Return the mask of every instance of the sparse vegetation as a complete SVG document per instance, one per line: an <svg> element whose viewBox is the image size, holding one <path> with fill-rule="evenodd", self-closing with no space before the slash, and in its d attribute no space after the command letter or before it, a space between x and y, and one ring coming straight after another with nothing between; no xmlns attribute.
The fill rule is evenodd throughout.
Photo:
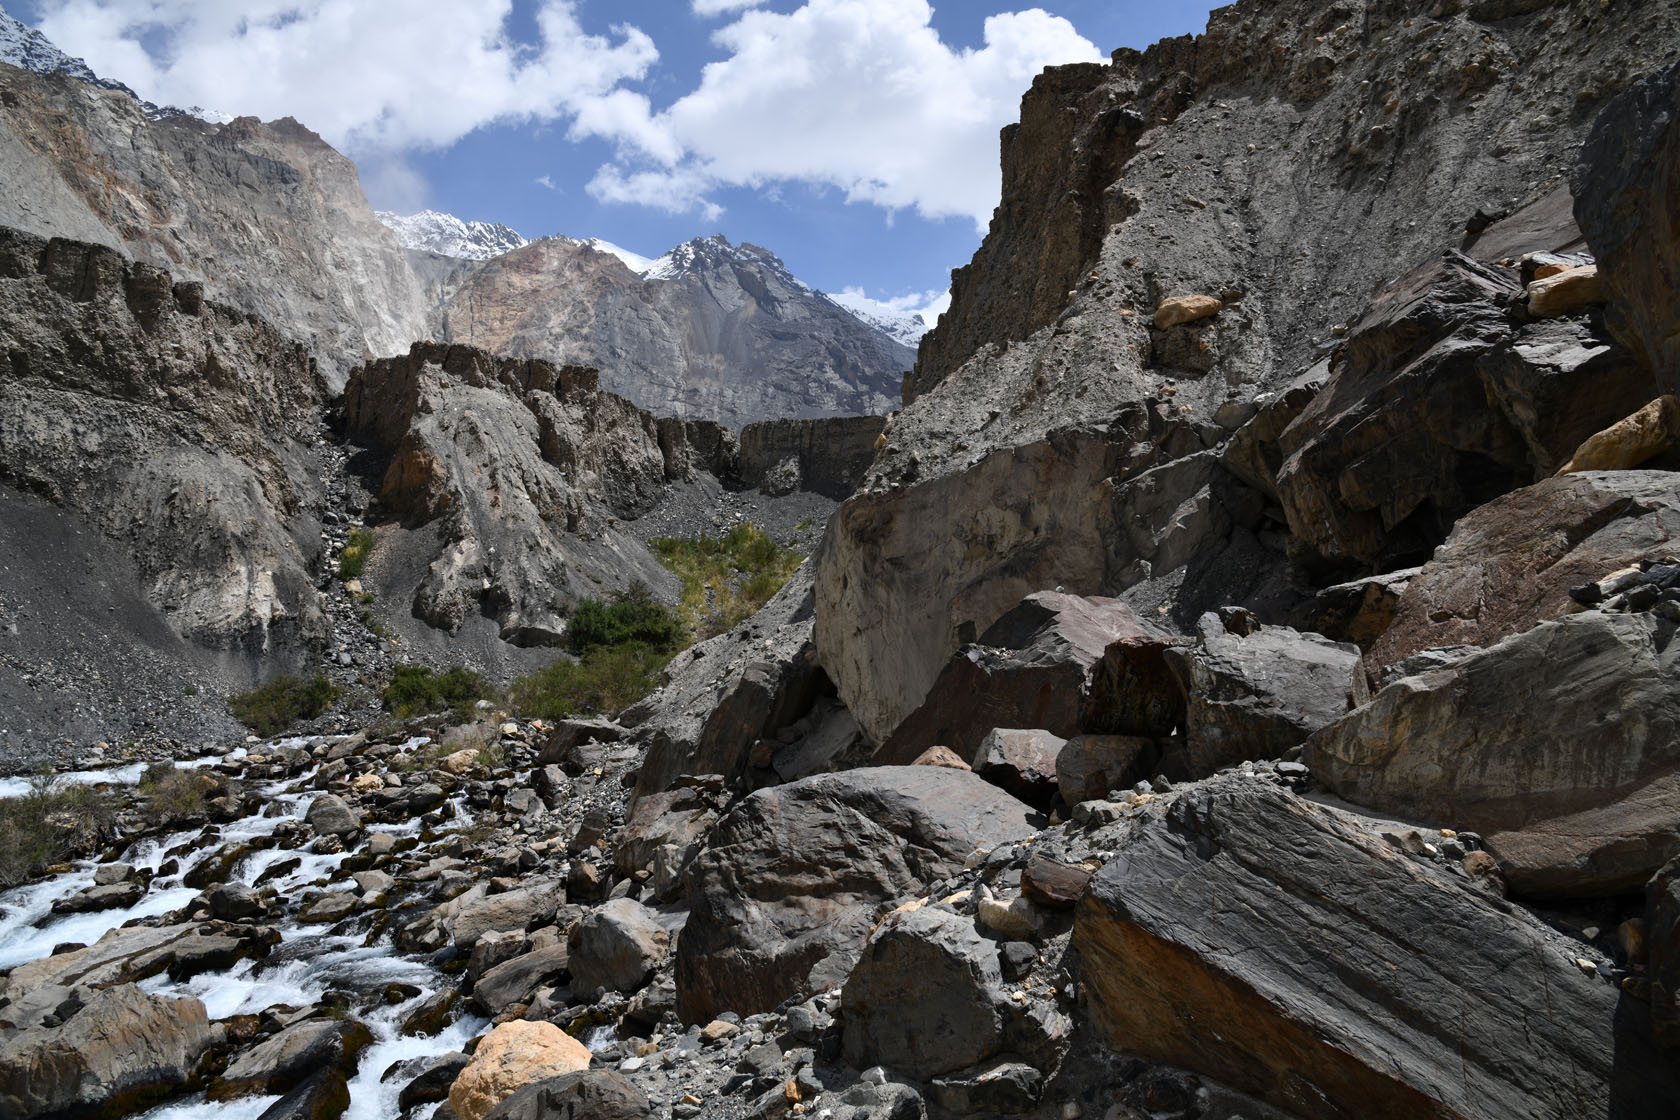
<svg viewBox="0 0 1680 1120"><path fill-rule="evenodd" d="M707 638L731 629L761 608L776 593L798 567L802 559L798 553L780 546L766 533L752 524L741 524L720 537L680 538L656 538L649 543L663 564L682 580L683 589L678 609L697 638Z"/></svg>
<svg viewBox="0 0 1680 1120"><path fill-rule="evenodd" d="M115 800L107 793L86 785L61 784L54 775L45 772L32 780L29 792L20 797L0 800L0 885L11 887L32 877L54 863L86 853L113 839L116 811Z"/></svg>
<svg viewBox="0 0 1680 1120"><path fill-rule="evenodd" d="M597 647L617 647L641 645L655 651L670 653L687 644L689 637L682 620L669 608L655 599L645 585L638 583L627 590L618 592L606 601L585 597L576 606L566 632L569 649L580 656Z"/></svg>
<svg viewBox="0 0 1680 1120"><path fill-rule="evenodd" d="M339 690L321 673L307 680L286 673L273 678L256 689L230 697L230 707L234 716L258 734L266 737L275 735L299 722L317 717L338 698Z"/></svg>
<svg viewBox="0 0 1680 1120"><path fill-rule="evenodd" d="M404 665L396 668L381 697L385 710L400 718L436 712L449 712L455 722L464 722L473 717L476 702L495 698L493 691L480 674L457 666L439 674L424 666Z"/></svg>
<svg viewBox="0 0 1680 1120"><path fill-rule="evenodd" d="M374 537L371 531L364 528L352 529L349 539L340 556L338 567L338 577L347 580L359 577L363 574L368 556L374 543Z"/></svg>
<svg viewBox="0 0 1680 1120"><path fill-rule="evenodd" d="M213 783L207 781L206 776L195 770L183 770L167 762L157 762L147 767L136 790L146 805L146 815L153 821L159 823L173 822L201 816L205 809L207 787Z"/></svg>
<svg viewBox="0 0 1680 1120"><path fill-rule="evenodd" d="M594 646L577 660L562 658L543 669L518 679L510 689L513 708L525 718L557 720L572 715L610 714L618 712L651 691L659 684L658 675L670 654L635 643L616 646Z"/></svg>

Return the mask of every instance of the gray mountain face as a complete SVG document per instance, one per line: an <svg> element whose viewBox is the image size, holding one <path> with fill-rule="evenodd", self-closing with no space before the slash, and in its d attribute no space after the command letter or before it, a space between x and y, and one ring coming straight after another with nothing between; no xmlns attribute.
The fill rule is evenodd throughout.
<svg viewBox="0 0 1680 1120"><path fill-rule="evenodd" d="M901 374L913 362L915 353L794 278L770 251L715 236L680 245L645 274L635 273L618 256L566 238L544 239L485 262L433 262L433 298L442 306L440 336L500 353L594 366L601 370L603 385L660 414L717 420L730 427L773 416L797 418L886 412L894 406Z"/></svg>

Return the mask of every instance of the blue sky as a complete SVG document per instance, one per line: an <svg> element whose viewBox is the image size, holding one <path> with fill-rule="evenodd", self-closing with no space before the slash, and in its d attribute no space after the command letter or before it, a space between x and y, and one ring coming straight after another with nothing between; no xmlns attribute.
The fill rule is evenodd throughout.
<svg viewBox="0 0 1680 1120"><path fill-rule="evenodd" d="M426 207L512 226L527 236L600 237L651 257L691 237L717 232L770 247L803 279L827 291L854 289L916 309L935 299L975 249L998 191L997 130L1015 118L1020 95L1046 63L1104 59L1112 49L1203 29L1209 5L1171 0L1044 0L1035 6L990 0L254 0L7 0L6 8L105 75L123 80L154 100L264 117L295 115L357 161L374 205L406 212Z"/></svg>

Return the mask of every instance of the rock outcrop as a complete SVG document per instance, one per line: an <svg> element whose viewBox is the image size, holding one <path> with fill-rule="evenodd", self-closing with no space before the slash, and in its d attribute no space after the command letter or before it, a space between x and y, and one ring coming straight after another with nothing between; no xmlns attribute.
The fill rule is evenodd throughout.
<svg viewBox="0 0 1680 1120"><path fill-rule="evenodd" d="M1075 931L1096 1024L1115 1047L1202 1071L1297 1115L1324 1119L1354 1115L1571 1117L1603 1110L1611 1072L1613 989L1578 969L1565 943L1538 921L1419 861L1398 853L1341 814L1297 799L1265 782L1235 776L1208 782L1147 821L1096 878L1079 909Z"/></svg>
<svg viewBox="0 0 1680 1120"><path fill-rule="evenodd" d="M498 357L467 347L416 343L407 356L357 367L346 388L343 413L348 431L391 457L378 497L382 508L413 531L396 546L416 559L391 566L401 574L423 563L426 571L416 586L380 588L396 600L412 602L414 615L449 632L482 613L496 620L502 640L524 645L553 643L564 633L566 608L585 595L601 597L639 582L665 595L674 594L675 579L639 543L616 527L616 520L650 510L667 478L689 469L685 446L663 449L656 421L624 399L598 390L594 370Z"/></svg>
<svg viewBox="0 0 1680 1120"><path fill-rule="evenodd" d="M300 664L325 636L325 620L316 602L313 576L321 554L320 490L310 453L325 387L309 352L257 317L203 299L201 286L98 246L0 230L0 346L10 359L0 370L0 474L12 485L34 491L84 515L132 556L147 599L182 637L238 660L264 658L279 666Z"/></svg>

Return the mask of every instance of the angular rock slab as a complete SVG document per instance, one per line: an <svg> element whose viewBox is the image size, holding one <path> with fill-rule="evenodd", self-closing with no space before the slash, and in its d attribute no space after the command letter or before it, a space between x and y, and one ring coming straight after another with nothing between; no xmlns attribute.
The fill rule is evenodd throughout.
<svg viewBox="0 0 1680 1120"><path fill-rule="evenodd" d="M786 999L842 982L860 953L865 936L884 908L922 893L928 884L956 872L971 853L1034 833L1032 809L968 771L924 766L863 768L759 790L742 801L712 832L709 846L691 864L686 880L690 916L677 945L675 975L679 1011L685 1022L706 1022L727 1009L745 1015L774 1008Z"/></svg>
<svg viewBox="0 0 1680 1120"><path fill-rule="evenodd" d="M125 1113L182 1087L212 1042L212 1034L203 1004L195 998L178 999L146 994L132 984L123 984L92 994L81 1009L60 1026L7 1032L0 1036L0 1116Z"/></svg>
<svg viewBox="0 0 1680 1120"><path fill-rule="evenodd" d="M550 1120L557 1117L587 1117L591 1120L640 1120L654 1115L653 1108L641 1091L613 1070L585 1070L525 1086L493 1108L485 1120Z"/></svg>
<svg viewBox="0 0 1680 1120"><path fill-rule="evenodd" d="M1680 389L1680 219L1673 202L1680 194L1680 63L1642 78L1603 107L1580 151L1572 179L1576 217L1598 260L1611 309L1606 323L1613 334L1644 359L1665 392Z"/></svg>
<svg viewBox="0 0 1680 1120"><path fill-rule="evenodd" d="M1207 612L1197 622L1199 645L1168 650L1167 658L1186 696L1186 748L1193 773L1201 776L1244 760L1274 759L1369 698L1358 646L1334 642L1318 634L1302 633L1285 626L1257 626L1247 634L1241 626L1231 630L1217 612Z"/></svg>
<svg viewBox="0 0 1680 1120"><path fill-rule="evenodd" d="M587 913L571 931L568 941L573 992L590 1001L609 989L627 994L637 991L667 956L671 938L654 913L639 903L629 899L613 899Z"/></svg>
<svg viewBox="0 0 1680 1120"><path fill-rule="evenodd" d="M1602 1114L1612 1065L1611 1020L1617 993L1604 982L1582 976L1563 942L1538 922L1389 848L1347 815L1314 805L1273 785L1232 775L1209 780L1186 792L1135 835L1095 879L1077 915L1074 938L1084 959L1092 1019L1113 1046L1202 1072L1311 1120L1368 1116L1569 1118Z"/></svg>
<svg viewBox="0 0 1680 1120"><path fill-rule="evenodd" d="M898 726L876 753L878 763L908 764L930 747L943 744L967 760L992 728L1041 728L1065 739L1084 731L1167 734L1181 718L1181 709L1162 655L1176 640L1143 621L1129 606L1115 599L1045 591L1029 595L990 626L977 642L953 654L919 707Z"/></svg>
<svg viewBox="0 0 1680 1120"><path fill-rule="evenodd" d="M1307 744L1305 758L1319 782L1356 804L1404 816L1421 818L1483 833L1513 892L1540 897L1599 896L1636 889L1680 848L1680 647L1673 624L1652 615L1589 612L1545 623L1441 669L1402 679L1384 689L1368 704L1316 734Z"/></svg>
<svg viewBox="0 0 1680 1120"><path fill-rule="evenodd" d="M1646 559L1656 559L1680 550L1680 475L1656 469L1584 473L1542 481L1491 501L1463 517L1429 562L1408 579L1389 627L1367 652L1367 666L1374 675L1424 649L1461 645L1489 646L1570 608L1569 590Z"/></svg>

